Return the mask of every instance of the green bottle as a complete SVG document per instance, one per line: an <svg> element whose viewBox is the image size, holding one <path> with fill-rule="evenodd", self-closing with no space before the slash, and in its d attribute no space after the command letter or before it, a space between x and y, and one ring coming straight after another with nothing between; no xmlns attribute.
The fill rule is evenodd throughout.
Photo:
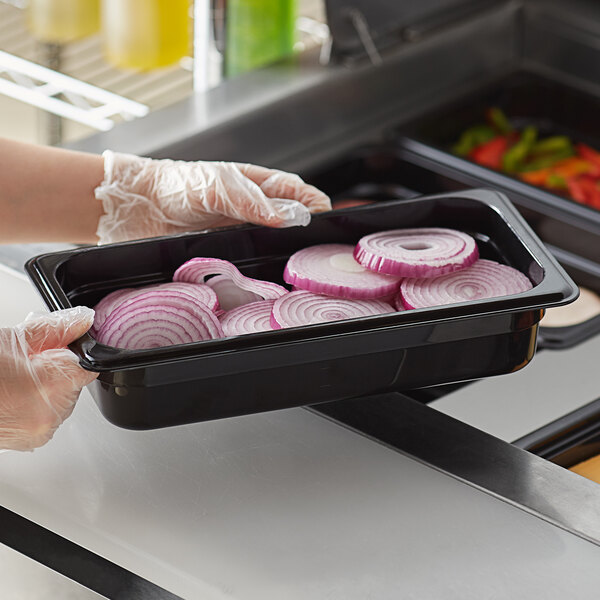
<svg viewBox="0 0 600 600"><path fill-rule="evenodd" d="M293 53L295 40L296 0L227 0L226 5L225 68L225 76L231 77L270 63Z"/></svg>

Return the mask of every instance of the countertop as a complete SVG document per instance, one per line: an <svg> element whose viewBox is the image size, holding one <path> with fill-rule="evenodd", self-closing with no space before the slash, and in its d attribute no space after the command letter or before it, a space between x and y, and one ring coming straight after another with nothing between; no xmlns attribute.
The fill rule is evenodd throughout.
<svg viewBox="0 0 600 600"><path fill-rule="evenodd" d="M301 408L147 432L128 431L111 425L101 415L85 390L74 412L48 445L31 453L0 453L0 506L152 584L156 595L130 594L122 598L179 597L187 599L354 598L493 598L498 597L597 598L599 547L449 475ZM42 310L41 301L25 277L0 269L0 325L16 324L30 310Z"/></svg>

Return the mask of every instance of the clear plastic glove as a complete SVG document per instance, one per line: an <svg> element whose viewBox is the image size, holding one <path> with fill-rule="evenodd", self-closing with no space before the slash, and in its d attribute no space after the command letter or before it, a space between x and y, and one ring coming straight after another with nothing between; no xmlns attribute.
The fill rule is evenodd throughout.
<svg viewBox="0 0 600 600"><path fill-rule="evenodd" d="M85 307L76 307L40 316L35 316L12 328L0 328L0 449L31 450L44 444L51 439L57 428L71 413L82 388L96 378L98 374L87 371L80 367L77 357L65 347L86 332L93 323L94 311Z"/></svg>
<svg viewBox="0 0 600 600"><path fill-rule="evenodd" d="M275 227L284 227L309 224L311 212L323 212L331 209L330 199L316 188L303 182L299 176L254 165L222 162L190 162L153 159L104 151L104 181L95 190L96 198L102 201L105 214L100 219L97 232L100 244L213 228L247 222Z"/></svg>

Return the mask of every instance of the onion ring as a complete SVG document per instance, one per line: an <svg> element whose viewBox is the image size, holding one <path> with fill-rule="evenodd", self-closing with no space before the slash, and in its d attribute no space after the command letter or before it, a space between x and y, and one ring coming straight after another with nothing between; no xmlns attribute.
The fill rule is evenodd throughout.
<svg viewBox="0 0 600 600"><path fill-rule="evenodd" d="M374 233L360 239L354 251L354 257L363 266L376 272L403 277L436 277L468 267L476 261L479 255L475 240L465 232L442 228L417 228L392 230Z"/></svg>

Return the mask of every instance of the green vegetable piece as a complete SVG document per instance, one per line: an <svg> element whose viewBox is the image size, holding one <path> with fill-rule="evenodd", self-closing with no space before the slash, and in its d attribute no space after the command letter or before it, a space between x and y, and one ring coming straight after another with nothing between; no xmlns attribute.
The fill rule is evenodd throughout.
<svg viewBox="0 0 600 600"><path fill-rule="evenodd" d="M521 172L535 171L541 169L552 167L558 162L564 159L574 156L574 151L572 147L549 154L535 158L522 165L519 170Z"/></svg>
<svg viewBox="0 0 600 600"><path fill-rule="evenodd" d="M546 180L546 184L548 187L566 189L567 187L567 183L565 178L557 174L550 174Z"/></svg>
<svg viewBox="0 0 600 600"><path fill-rule="evenodd" d="M531 154L539 154L554 153L567 150L573 151L571 140L566 136L552 136L539 141L534 144L531 150Z"/></svg>
<svg viewBox="0 0 600 600"><path fill-rule="evenodd" d="M510 133L514 130L508 119L504 113L500 108L496 107L491 107L487 112L487 117L489 122L496 130L502 134L506 134Z"/></svg>
<svg viewBox="0 0 600 600"><path fill-rule="evenodd" d="M513 173L517 171L525 161L531 149L537 138L537 130L534 126L529 126L524 129L518 142L513 145L504 155L502 161L502 165L504 170L509 173Z"/></svg>
<svg viewBox="0 0 600 600"><path fill-rule="evenodd" d="M476 147L494 138L496 135L495 131L489 125L476 125L465 130L461 135L457 143L453 147L452 149L455 154L462 156L466 156Z"/></svg>

